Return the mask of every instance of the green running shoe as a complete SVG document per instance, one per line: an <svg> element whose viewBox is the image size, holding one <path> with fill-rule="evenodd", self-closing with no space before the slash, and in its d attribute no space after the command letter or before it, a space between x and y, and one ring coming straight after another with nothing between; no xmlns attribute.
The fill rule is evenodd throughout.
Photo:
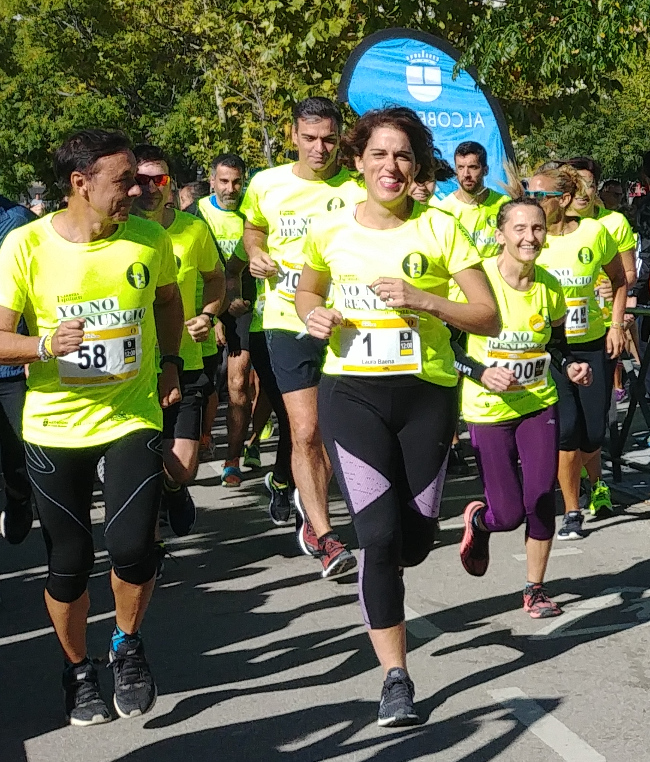
<svg viewBox="0 0 650 762"><path fill-rule="evenodd" d="M612 510L612 504L610 490L607 484L603 480L599 480L592 486L591 493L591 500L589 506L590 513L594 516L596 516L604 509L611 512Z"/></svg>
<svg viewBox="0 0 650 762"><path fill-rule="evenodd" d="M269 439L273 436L274 432L274 423L272 418L270 417L261 432L259 437L261 441L265 441Z"/></svg>

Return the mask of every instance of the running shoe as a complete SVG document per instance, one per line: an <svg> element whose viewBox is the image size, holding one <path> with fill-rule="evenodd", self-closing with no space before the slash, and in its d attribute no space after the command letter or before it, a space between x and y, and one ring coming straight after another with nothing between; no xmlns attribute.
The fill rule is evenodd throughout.
<svg viewBox="0 0 650 762"><path fill-rule="evenodd" d="M489 565L489 547L490 533L478 529L474 523L474 518L479 511L484 508L485 504L479 501L473 501L466 506L464 513L464 520L465 528L460 548L460 556L462 565L470 575L479 577L485 574Z"/></svg>
<svg viewBox="0 0 650 762"><path fill-rule="evenodd" d="M285 525L290 521L292 510L288 484L279 484L274 481L273 472L269 472L265 475L264 482L266 487L270 494L269 509L269 516L274 525L279 526Z"/></svg>
<svg viewBox="0 0 650 762"><path fill-rule="evenodd" d="M335 532L331 531L319 539L319 556L323 567L322 574L322 578L327 578L342 574L356 567L357 563L356 559L352 553L346 549Z"/></svg>
<svg viewBox="0 0 650 762"><path fill-rule="evenodd" d="M211 436L212 435L201 435L199 442L199 460L202 462L208 462L214 460L216 448Z"/></svg>
<svg viewBox="0 0 650 762"><path fill-rule="evenodd" d="M605 482L599 479L591 488L591 500L589 506L590 513L594 516L596 516L603 510L612 511L612 501L609 487Z"/></svg>
<svg viewBox="0 0 650 762"><path fill-rule="evenodd" d="M180 537L188 535L193 528L196 521L197 515L196 507L187 487L183 485L174 490L170 490L166 482L163 487L162 502L162 508L166 515L170 527L175 534Z"/></svg>
<svg viewBox="0 0 650 762"><path fill-rule="evenodd" d="M308 518L301 501L298 489L294 489L294 503L296 510L296 536L298 544L302 552L306 555L316 557L320 556L320 551L318 538Z"/></svg>
<svg viewBox="0 0 650 762"><path fill-rule="evenodd" d="M96 467L96 472L99 480L103 485L105 482L105 458L103 455L99 460Z"/></svg>
<svg viewBox="0 0 650 762"><path fill-rule="evenodd" d="M249 446L244 446L243 457L243 465L247 467L256 468L261 467L261 460L259 448L258 446L253 444Z"/></svg>
<svg viewBox="0 0 650 762"><path fill-rule="evenodd" d="M414 685L405 670L398 668L393 668L388 671L382 690L377 722L380 727L401 727L419 724L420 719L414 708Z"/></svg>
<svg viewBox="0 0 650 762"><path fill-rule="evenodd" d="M224 467L222 473L222 487L240 487L243 478L243 474L239 468L239 458L233 460L224 462Z"/></svg>
<svg viewBox="0 0 650 762"><path fill-rule="evenodd" d="M557 534L557 540L563 540L582 539L585 537L585 533L582 528L583 518L581 511L571 511L564 514L562 525Z"/></svg>
<svg viewBox="0 0 650 762"><path fill-rule="evenodd" d="M109 666L113 669L115 686L114 705L118 715L122 718L128 718L143 715L152 709L156 701L157 691L150 668L145 657L143 642L140 635L128 636L119 643L115 650L112 646L109 650Z"/></svg>
<svg viewBox="0 0 650 762"><path fill-rule="evenodd" d="M470 474L470 468L465 460L461 444L459 442L450 447L449 457L447 467L447 471L450 475L467 476Z"/></svg>
<svg viewBox="0 0 650 762"><path fill-rule="evenodd" d="M33 511L30 499L20 501L8 498L5 506L3 510L0 514L0 534L11 544L16 545L22 543L28 535L31 529L33 521Z"/></svg>
<svg viewBox="0 0 650 762"><path fill-rule="evenodd" d="M97 671L88 657L78 665L69 664L64 668L63 677L63 685L66 717L71 725L78 726L87 726L109 722L111 718L109 710L100 693Z"/></svg>
<svg viewBox="0 0 650 762"><path fill-rule="evenodd" d="M615 397L616 403L621 403L628 400L628 394L626 389L619 389L615 389Z"/></svg>
<svg viewBox="0 0 650 762"><path fill-rule="evenodd" d="M270 417L266 423L260 434L259 438L261 441L265 441L269 439L273 436L275 427L274 424L273 419Z"/></svg>
<svg viewBox="0 0 650 762"><path fill-rule="evenodd" d="M542 618L554 617L563 613L559 606L549 597L543 585L538 583L533 585L528 585L524 588L523 595L523 608L533 619Z"/></svg>

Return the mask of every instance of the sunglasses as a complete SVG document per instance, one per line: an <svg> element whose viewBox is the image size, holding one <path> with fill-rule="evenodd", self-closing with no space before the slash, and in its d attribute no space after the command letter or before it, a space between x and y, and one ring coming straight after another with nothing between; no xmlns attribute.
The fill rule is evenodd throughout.
<svg viewBox="0 0 650 762"><path fill-rule="evenodd" d="M536 199L542 199L550 197L560 197L564 194L560 191L529 190L526 188L525 193L526 197Z"/></svg>
<svg viewBox="0 0 650 762"><path fill-rule="evenodd" d="M165 187L170 181L170 175L166 174L163 174L151 176L142 174L135 174L135 180L139 186L149 187L150 182L153 182L156 187Z"/></svg>

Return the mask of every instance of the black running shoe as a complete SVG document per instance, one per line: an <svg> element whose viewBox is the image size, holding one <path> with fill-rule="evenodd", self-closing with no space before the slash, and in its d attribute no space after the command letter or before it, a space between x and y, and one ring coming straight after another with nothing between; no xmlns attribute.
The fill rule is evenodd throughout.
<svg viewBox="0 0 650 762"><path fill-rule="evenodd" d="M583 522L583 516L581 511L570 511L563 516L562 525L556 536L558 540L572 540L583 539L586 535L582 528Z"/></svg>
<svg viewBox="0 0 650 762"><path fill-rule="evenodd" d="M63 675L63 685L66 716L70 724L76 726L87 726L109 722L112 718L105 702L101 697L96 669L88 657L82 663L75 665L69 664L65 667Z"/></svg>
<svg viewBox="0 0 650 762"><path fill-rule="evenodd" d="M8 498L4 509L0 514L0 534L11 544L20 544L25 540L31 529L34 517L30 499L21 501Z"/></svg>
<svg viewBox="0 0 650 762"><path fill-rule="evenodd" d="M167 514L167 518L170 527L175 534L180 537L188 535L192 530L196 521L197 515L196 507L187 487L183 485L178 489L173 491L168 489L166 485L163 487L162 500L162 510Z"/></svg>
<svg viewBox="0 0 650 762"><path fill-rule="evenodd" d="M274 525L279 526L285 525L290 521L292 513L292 508L288 484L278 484L274 481L272 472L268 472L265 477L264 482L266 487L270 494L269 507L269 516Z"/></svg>
<svg viewBox="0 0 650 762"><path fill-rule="evenodd" d="M125 638L118 646L116 650L109 648L109 666L113 669L115 686L114 705L118 715L122 718L129 718L143 715L152 709L156 701L157 695L157 689L150 669L145 657L142 639L138 635Z"/></svg>
<svg viewBox="0 0 650 762"><path fill-rule="evenodd" d="M414 708L414 686L405 670L398 668L392 668L388 672L382 691L378 714L378 726L383 727L400 727L419 724L420 720Z"/></svg>

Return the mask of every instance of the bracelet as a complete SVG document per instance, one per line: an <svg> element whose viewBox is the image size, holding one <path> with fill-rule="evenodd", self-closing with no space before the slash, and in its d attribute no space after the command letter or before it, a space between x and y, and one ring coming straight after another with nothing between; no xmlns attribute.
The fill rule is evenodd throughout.
<svg viewBox="0 0 650 762"><path fill-rule="evenodd" d="M306 326L310 318L313 314L315 312L316 308L313 308L306 316L303 322Z"/></svg>
<svg viewBox="0 0 650 762"><path fill-rule="evenodd" d="M202 316L206 316L209 318L211 326L213 327L217 318L217 316L211 313L209 313L204 311L199 314Z"/></svg>
<svg viewBox="0 0 650 762"><path fill-rule="evenodd" d="M52 358L55 356L52 348L53 334L47 334L43 343L43 347L46 353Z"/></svg>
<svg viewBox="0 0 650 762"><path fill-rule="evenodd" d="M37 350L37 354L39 358L42 362L46 362L53 357L53 354L48 353L46 346L46 341L49 335L45 335L40 337L38 344ZM51 344L51 337L50 342Z"/></svg>
<svg viewBox="0 0 650 762"><path fill-rule="evenodd" d="M610 325L611 328L616 328L622 330L624 330L625 326L623 322L616 322L612 321Z"/></svg>

